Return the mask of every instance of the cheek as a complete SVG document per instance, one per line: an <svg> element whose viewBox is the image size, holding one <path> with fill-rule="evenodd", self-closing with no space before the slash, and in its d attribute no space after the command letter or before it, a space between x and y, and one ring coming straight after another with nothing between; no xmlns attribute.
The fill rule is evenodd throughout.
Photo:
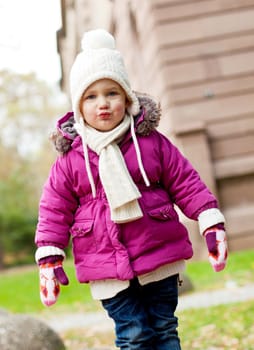
<svg viewBox="0 0 254 350"><path fill-rule="evenodd" d="M120 103L119 103L115 105L115 110L117 113L122 114L124 115L126 110L126 104Z"/></svg>
<svg viewBox="0 0 254 350"><path fill-rule="evenodd" d="M86 117L84 116L89 115L93 113L94 109L92 106L93 105L87 104L82 104L80 107L80 111L83 117Z"/></svg>
<svg viewBox="0 0 254 350"><path fill-rule="evenodd" d="M84 105L81 101L79 105L79 110L82 115L84 115Z"/></svg>

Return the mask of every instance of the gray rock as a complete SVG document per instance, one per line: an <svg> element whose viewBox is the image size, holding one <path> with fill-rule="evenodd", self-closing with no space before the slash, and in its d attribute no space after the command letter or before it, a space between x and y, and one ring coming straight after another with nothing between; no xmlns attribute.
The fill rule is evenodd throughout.
<svg viewBox="0 0 254 350"><path fill-rule="evenodd" d="M41 321L29 316L21 314L9 314L3 310L1 310L0 317L0 349L3 350L64 350L65 348L63 341L61 339L51 328Z"/></svg>

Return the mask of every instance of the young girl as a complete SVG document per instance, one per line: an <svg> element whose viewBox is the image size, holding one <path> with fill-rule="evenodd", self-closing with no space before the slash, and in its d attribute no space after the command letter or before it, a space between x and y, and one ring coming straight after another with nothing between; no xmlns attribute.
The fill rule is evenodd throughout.
<svg viewBox="0 0 254 350"><path fill-rule="evenodd" d="M199 222L200 233L204 237L208 247L210 261L215 271L221 271L226 265L227 249L223 215L220 211L216 200L190 164L170 141L156 130L161 111L151 98L134 93L131 89L122 56L115 48L114 38L107 32L99 29L85 33L82 42L83 51L77 55L70 74L71 95L73 112L67 113L58 123L54 139L55 145L60 154L52 168L41 197L38 223L35 240L37 247L36 260L40 268L41 301L48 306L55 303L60 291L59 284L68 284L68 279L61 264L65 256L64 250L67 246L71 236L77 276L80 283L90 283L93 298L99 300L115 323L116 345L122 349L181 350L177 329L177 320L175 313L178 301L177 283L179 274L184 270L185 260L192 257L193 252L186 228L180 222L173 205L178 206L186 216Z"/></svg>

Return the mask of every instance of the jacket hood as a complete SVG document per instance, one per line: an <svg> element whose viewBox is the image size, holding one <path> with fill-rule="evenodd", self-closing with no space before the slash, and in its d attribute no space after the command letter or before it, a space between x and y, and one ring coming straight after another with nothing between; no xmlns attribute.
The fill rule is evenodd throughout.
<svg viewBox="0 0 254 350"><path fill-rule="evenodd" d="M161 114L160 104L157 104L153 98L146 94L136 93L141 107L140 113L134 117L135 123L136 133L140 135L145 136L149 135L158 126ZM73 112L69 112L59 119L57 123L57 127L56 131L52 133L51 138L54 144L57 151L62 155L69 151L72 143L78 134L74 126L75 122Z"/></svg>

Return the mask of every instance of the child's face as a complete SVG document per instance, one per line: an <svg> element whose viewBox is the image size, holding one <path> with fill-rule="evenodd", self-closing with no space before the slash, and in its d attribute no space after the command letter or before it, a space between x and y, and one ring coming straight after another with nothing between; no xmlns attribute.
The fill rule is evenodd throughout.
<svg viewBox="0 0 254 350"><path fill-rule="evenodd" d="M81 99L80 106L80 110L86 123L95 129L99 131L109 131L113 129L123 120L128 102L124 91L119 84L112 80L108 79L102 79L95 82L88 87L84 93Z"/></svg>

